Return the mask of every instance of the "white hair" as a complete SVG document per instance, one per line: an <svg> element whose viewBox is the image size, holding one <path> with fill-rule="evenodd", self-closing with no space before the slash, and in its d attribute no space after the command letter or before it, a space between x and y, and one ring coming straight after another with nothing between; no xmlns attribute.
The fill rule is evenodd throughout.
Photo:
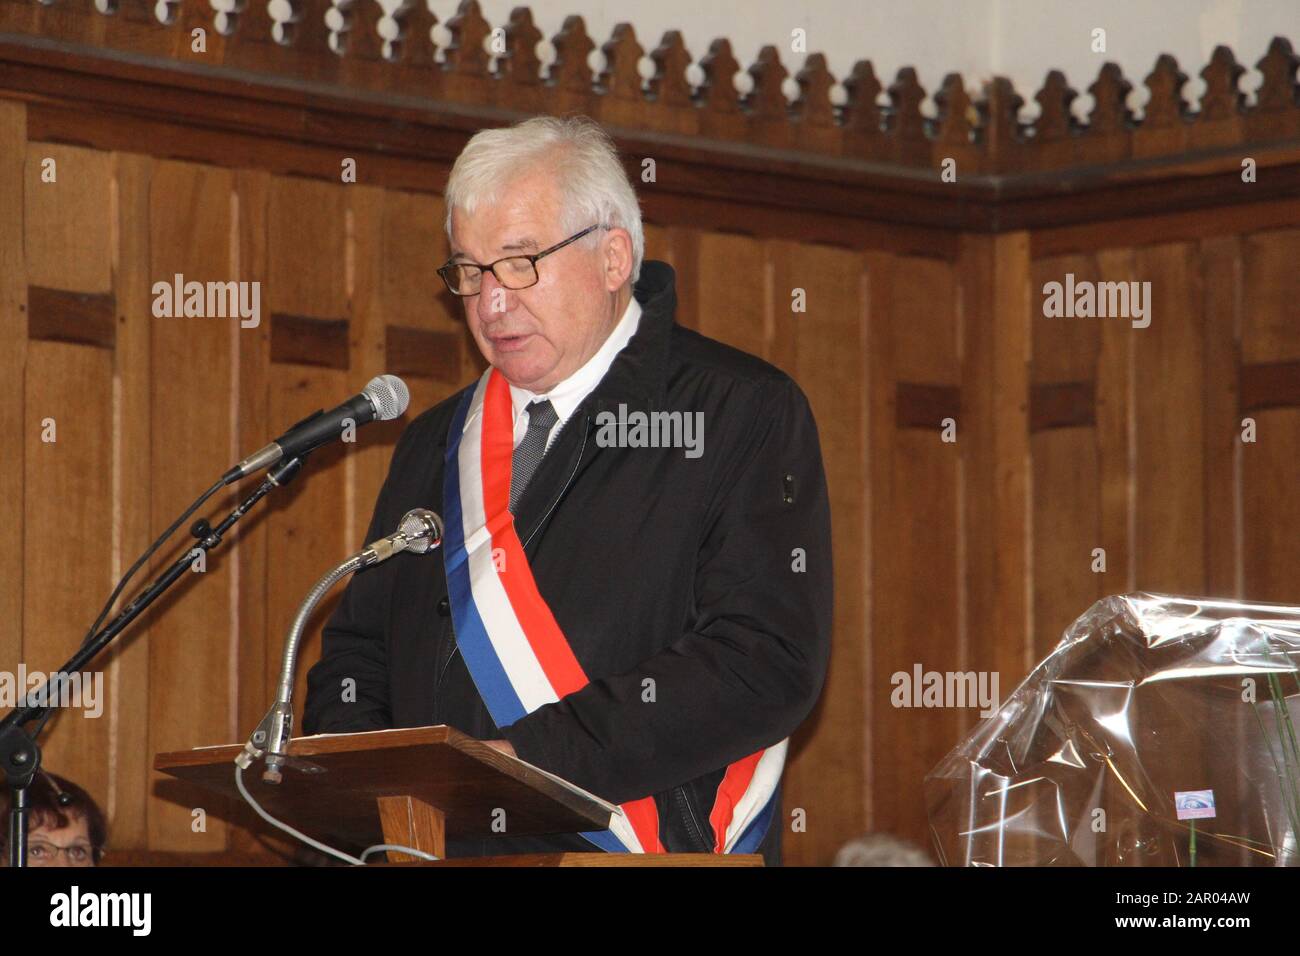
<svg viewBox="0 0 1300 956"><path fill-rule="evenodd" d="M521 175L544 166L554 177L559 191L561 239L578 232L594 223L623 228L630 234L633 260L630 282L638 281L644 253L644 235L638 199L611 138L597 122L583 115L565 117L537 116L508 127L481 130L469 140L452 167L445 194L447 236L451 238L453 209L470 216L480 204L490 206L497 202L506 185ZM597 229L574 244L595 248L602 233Z"/></svg>
<svg viewBox="0 0 1300 956"><path fill-rule="evenodd" d="M839 849L832 865L836 867L931 867L936 865L925 851L911 842L889 834L879 833L869 833L849 841Z"/></svg>

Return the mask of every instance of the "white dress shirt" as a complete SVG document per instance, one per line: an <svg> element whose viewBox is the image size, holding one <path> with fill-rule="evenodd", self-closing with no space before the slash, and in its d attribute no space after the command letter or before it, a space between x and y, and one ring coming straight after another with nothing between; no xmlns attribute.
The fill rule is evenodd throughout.
<svg viewBox="0 0 1300 956"><path fill-rule="evenodd" d="M528 416L524 413L529 403L543 399L550 400L558 418L548 435L547 448L559 430L587 396L605 376L617 354L624 348L636 331L641 313L641 307L633 295L618 323L598 350L583 366L547 392L540 394L510 384L514 421L513 444L516 448L526 433Z"/></svg>

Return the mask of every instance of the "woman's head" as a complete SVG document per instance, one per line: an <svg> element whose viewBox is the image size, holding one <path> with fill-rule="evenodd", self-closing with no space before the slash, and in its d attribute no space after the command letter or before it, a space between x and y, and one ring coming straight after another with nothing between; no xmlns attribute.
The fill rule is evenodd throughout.
<svg viewBox="0 0 1300 956"><path fill-rule="evenodd" d="M32 866L96 866L101 859L107 835L104 814L85 790L68 780L42 771L37 774L29 790L28 863ZM9 800L9 791L0 791L0 809L3 813L0 835L4 864L8 859L7 843Z"/></svg>

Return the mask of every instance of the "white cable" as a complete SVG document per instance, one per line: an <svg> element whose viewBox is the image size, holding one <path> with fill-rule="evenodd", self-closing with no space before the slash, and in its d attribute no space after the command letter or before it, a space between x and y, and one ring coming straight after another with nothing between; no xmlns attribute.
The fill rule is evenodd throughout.
<svg viewBox="0 0 1300 956"><path fill-rule="evenodd" d="M360 854L363 861L372 853L383 851L396 851L414 855L429 861L438 862L440 858L432 854L404 846L393 844L379 844L368 848Z"/></svg>
<svg viewBox="0 0 1300 956"><path fill-rule="evenodd" d="M316 849L353 865L364 866L366 857L375 852L391 850L401 852L431 861L439 861L438 857L414 848L393 844L381 844L366 848L359 859L324 844L306 835L272 816L260 806L245 786L242 778L243 768L236 765L235 780L238 791L246 801L260 817L275 827Z"/></svg>

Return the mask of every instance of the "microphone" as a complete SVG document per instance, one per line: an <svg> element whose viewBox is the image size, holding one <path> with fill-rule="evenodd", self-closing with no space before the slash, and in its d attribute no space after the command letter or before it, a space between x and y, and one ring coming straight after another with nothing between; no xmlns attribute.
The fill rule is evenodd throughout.
<svg viewBox="0 0 1300 956"><path fill-rule="evenodd" d="M430 510L418 508L410 511L403 517L397 532L368 545L356 556L361 560L360 568L365 568L381 562L402 551L410 551L421 554L440 545L442 540L443 526L441 518Z"/></svg>
<svg viewBox="0 0 1300 956"><path fill-rule="evenodd" d="M282 778L282 769L289 760L288 749L292 734L293 717L291 700L299 645L308 622L317 605L337 582L348 575L381 562L404 550L420 554L441 546L444 521L429 509L415 508L404 515L395 533L370 544L330 570L317 582L298 609L286 638L276 700L234 761L242 769L247 770L255 759L265 756L264 783L279 784Z"/></svg>
<svg viewBox="0 0 1300 956"><path fill-rule="evenodd" d="M280 461L296 458L340 436L347 423L357 426L376 420L386 421L399 417L409 406L409 391L402 379L392 375L381 375L372 379L362 392L328 412L320 411L298 423L277 439L241 461L222 476L223 484L229 484Z"/></svg>

